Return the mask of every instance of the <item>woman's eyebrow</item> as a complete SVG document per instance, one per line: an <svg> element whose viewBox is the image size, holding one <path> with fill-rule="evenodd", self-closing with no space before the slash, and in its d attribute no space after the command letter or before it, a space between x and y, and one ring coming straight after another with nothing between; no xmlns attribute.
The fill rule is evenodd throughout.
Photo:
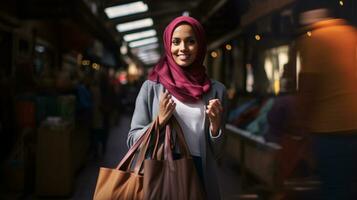
<svg viewBox="0 0 357 200"><path fill-rule="evenodd" d="M195 39L195 37L193 36L187 36L189 37L184 37L183 39ZM172 40L177 39L182 39L183 38L178 37L173 37Z"/></svg>

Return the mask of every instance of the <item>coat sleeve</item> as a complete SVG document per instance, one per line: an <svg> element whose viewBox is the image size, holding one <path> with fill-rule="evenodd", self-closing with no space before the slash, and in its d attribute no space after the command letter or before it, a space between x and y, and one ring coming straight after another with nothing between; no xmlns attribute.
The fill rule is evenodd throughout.
<svg viewBox="0 0 357 200"><path fill-rule="evenodd" d="M131 123L130 131L129 131L127 140L127 144L129 148L138 140L141 135L145 133L145 132L150 126L152 121L151 117L151 113L150 113L152 104L148 101L150 100L149 93L149 84L147 80L146 82L144 82L136 99L135 107Z"/></svg>
<svg viewBox="0 0 357 200"><path fill-rule="evenodd" d="M228 110L228 105L226 88L222 84L221 88L220 86L217 92L217 98L219 98L222 104L223 109L223 113L221 117L222 117L221 122L221 126L219 132L219 133L216 137L212 136L212 133L211 133L209 128L208 127L210 142L211 150L213 151L213 155L214 155L216 159L220 158L224 152L224 144L226 139L225 128Z"/></svg>

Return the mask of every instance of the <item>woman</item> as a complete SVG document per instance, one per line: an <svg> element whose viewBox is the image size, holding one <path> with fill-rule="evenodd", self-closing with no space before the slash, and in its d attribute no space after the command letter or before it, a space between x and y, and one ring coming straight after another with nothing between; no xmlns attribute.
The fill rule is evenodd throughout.
<svg viewBox="0 0 357 200"><path fill-rule="evenodd" d="M225 137L224 132L226 104L226 90L223 84L208 78L203 63L206 52L206 44L204 32L202 25L196 20L190 17L182 16L173 20L166 28L163 36L164 42L165 54L149 75L148 80L144 82L138 95L127 142L131 147L139 137L144 133L154 120L158 117L160 126L164 126L173 114L177 119L184 131L185 138L199 174L204 185L206 193L208 198L216 200L220 198L217 175L216 159L220 155Z"/></svg>

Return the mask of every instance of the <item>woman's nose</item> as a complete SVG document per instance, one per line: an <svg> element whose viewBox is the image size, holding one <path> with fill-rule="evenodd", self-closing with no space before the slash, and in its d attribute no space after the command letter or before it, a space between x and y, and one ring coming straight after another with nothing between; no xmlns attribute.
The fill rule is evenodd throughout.
<svg viewBox="0 0 357 200"><path fill-rule="evenodd" d="M184 42L181 42L179 50L183 51L188 49L187 46L188 45Z"/></svg>

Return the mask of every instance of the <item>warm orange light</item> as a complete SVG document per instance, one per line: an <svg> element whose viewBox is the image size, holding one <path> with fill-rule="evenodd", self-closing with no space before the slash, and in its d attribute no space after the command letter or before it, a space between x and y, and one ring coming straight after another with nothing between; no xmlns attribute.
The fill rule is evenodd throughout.
<svg viewBox="0 0 357 200"><path fill-rule="evenodd" d="M228 49L229 51L232 50L232 46L229 44L228 44L225 46L227 51Z"/></svg>
<svg viewBox="0 0 357 200"><path fill-rule="evenodd" d="M310 38L312 35L311 31L308 31L307 34Z"/></svg>
<svg viewBox="0 0 357 200"><path fill-rule="evenodd" d="M255 38L257 41L261 40L261 36L257 34L256 36L255 34Z"/></svg>
<svg viewBox="0 0 357 200"><path fill-rule="evenodd" d="M89 66L90 65L90 61L88 60L82 60L81 64L85 66Z"/></svg>
<svg viewBox="0 0 357 200"><path fill-rule="evenodd" d="M92 66L93 69L98 70L100 69L100 65L96 63L93 63Z"/></svg>
<svg viewBox="0 0 357 200"><path fill-rule="evenodd" d="M218 53L214 51L212 51L211 54L212 57L215 58L218 56Z"/></svg>

